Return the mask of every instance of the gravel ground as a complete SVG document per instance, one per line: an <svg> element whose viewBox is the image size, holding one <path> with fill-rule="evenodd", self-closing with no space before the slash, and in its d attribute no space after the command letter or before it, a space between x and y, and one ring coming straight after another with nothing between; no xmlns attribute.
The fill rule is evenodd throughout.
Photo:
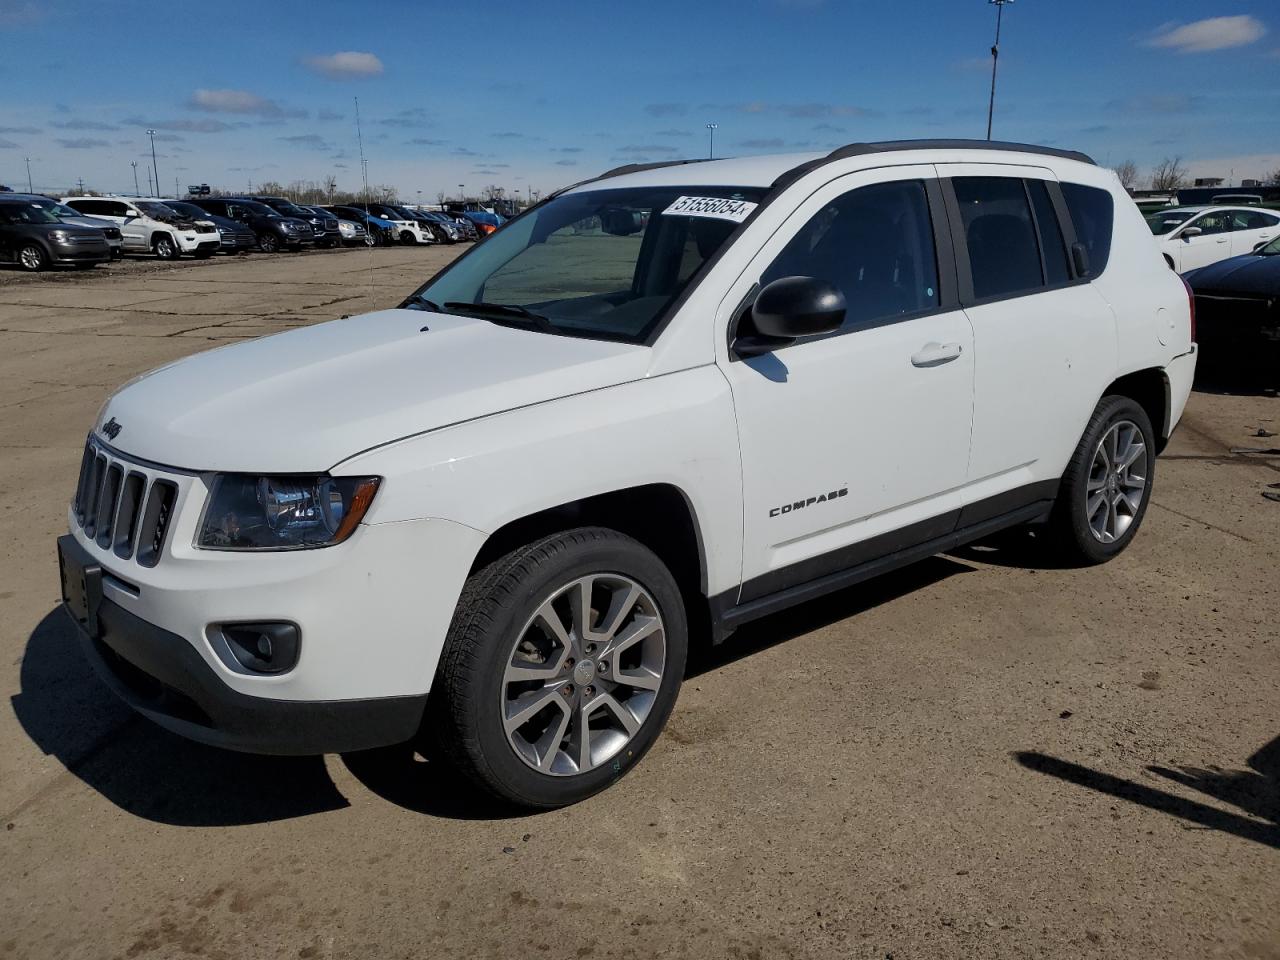
<svg viewBox="0 0 1280 960"><path fill-rule="evenodd" d="M1107 567L1070 571L1043 566L1021 536L967 549L753 625L696 662L667 731L648 758L616 788L571 809L520 818L465 801L433 767L405 750L320 758L257 758L191 745L129 714L90 673L59 610L55 550L87 427L107 392L136 373L201 349L395 303L455 251L397 248L170 264L132 260L88 273L28 277L0 268L0 680L11 708L0 711L0 957L33 958L751 957L768 958L1280 957L1280 505L1261 496L1280 476L1280 428L1276 382L1199 387L1158 470L1153 502L1135 546Z"/></svg>

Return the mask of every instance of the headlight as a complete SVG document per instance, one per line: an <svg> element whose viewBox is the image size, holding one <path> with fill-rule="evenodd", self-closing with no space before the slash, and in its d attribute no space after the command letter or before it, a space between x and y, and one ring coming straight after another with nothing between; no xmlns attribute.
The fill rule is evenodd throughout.
<svg viewBox="0 0 1280 960"><path fill-rule="evenodd" d="M197 543L201 548L229 550L282 550L321 547L340 543L350 536L369 508L380 481L377 477L283 476L263 477L226 473L215 478Z"/></svg>
<svg viewBox="0 0 1280 960"><path fill-rule="evenodd" d="M61 230L52 230L49 235L54 241L64 242L69 239L69 235L67 231Z"/></svg>

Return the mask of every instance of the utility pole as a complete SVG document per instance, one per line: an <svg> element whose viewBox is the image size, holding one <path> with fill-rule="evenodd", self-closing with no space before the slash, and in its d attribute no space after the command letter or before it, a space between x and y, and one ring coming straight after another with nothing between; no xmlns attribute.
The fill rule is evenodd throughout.
<svg viewBox="0 0 1280 960"><path fill-rule="evenodd" d="M151 171L147 169L146 173L148 178L148 196L152 195L155 192L153 188L152 175Z"/></svg>
<svg viewBox="0 0 1280 960"><path fill-rule="evenodd" d="M151 143L151 150L153 162L153 171L155 175L154 184L154 189L157 194L159 191L159 185L158 168L156 162L156 155L154 143L154 139L157 131L153 129L147 129L146 134L150 137Z"/></svg>
<svg viewBox="0 0 1280 960"><path fill-rule="evenodd" d="M135 195L141 194L137 175L137 168L138 164L136 160L130 162L133 169L133 176L135 184Z"/></svg>
<svg viewBox="0 0 1280 960"><path fill-rule="evenodd" d="M179 178L175 176L175 191L174 198L175 200L179 199Z"/></svg>
<svg viewBox="0 0 1280 960"><path fill-rule="evenodd" d="M705 125L709 132L710 141L709 146L709 159L714 159L714 137L715 131L718 127L718 124L714 123L708 123Z"/></svg>
<svg viewBox="0 0 1280 960"><path fill-rule="evenodd" d="M28 177L28 193L34 193L32 182L30 163L32 158L26 156L25 160Z"/></svg>
<svg viewBox="0 0 1280 960"><path fill-rule="evenodd" d="M83 196L84 190L84 184L82 176L81 178L78 178L78 193Z"/></svg>
<svg viewBox="0 0 1280 960"><path fill-rule="evenodd" d="M465 193L464 184L459 183L459 200L465 204Z"/></svg>
<svg viewBox="0 0 1280 960"><path fill-rule="evenodd" d="M997 20L995 38L991 51L993 62L991 87L989 105L987 131L986 138L989 142L992 138L992 128L999 49L1000 32L1002 20L1003 6L1014 1L1012 0L988 0L989 4L997 6Z"/></svg>

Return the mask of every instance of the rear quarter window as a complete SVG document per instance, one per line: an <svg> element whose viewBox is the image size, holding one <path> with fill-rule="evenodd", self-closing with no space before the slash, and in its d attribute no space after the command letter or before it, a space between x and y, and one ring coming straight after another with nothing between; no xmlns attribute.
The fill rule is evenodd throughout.
<svg viewBox="0 0 1280 960"><path fill-rule="evenodd" d="M1085 246L1089 257L1090 278L1097 277L1105 270L1111 249L1114 215L1114 203L1111 193L1102 189L1062 181L1060 185L1075 230L1077 241Z"/></svg>

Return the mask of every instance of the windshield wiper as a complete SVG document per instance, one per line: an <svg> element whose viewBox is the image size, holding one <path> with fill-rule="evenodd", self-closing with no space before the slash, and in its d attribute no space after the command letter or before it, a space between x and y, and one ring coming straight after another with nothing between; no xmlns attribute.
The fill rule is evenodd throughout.
<svg viewBox="0 0 1280 960"><path fill-rule="evenodd" d="M547 317L533 312L521 306L486 302L471 303L465 302L447 301L444 305L446 309L465 314L472 314L484 319L500 322L511 319L520 319L528 322L524 325L546 333L555 334L561 332Z"/></svg>
<svg viewBox="0 0 1280 960"><path fill-rule="evenodd" d="M444 312L438 304L416 293L406 299L402 305L404 307L409 307L416 304L418 309L424 309L430 312L444 313Z"/></svg>

